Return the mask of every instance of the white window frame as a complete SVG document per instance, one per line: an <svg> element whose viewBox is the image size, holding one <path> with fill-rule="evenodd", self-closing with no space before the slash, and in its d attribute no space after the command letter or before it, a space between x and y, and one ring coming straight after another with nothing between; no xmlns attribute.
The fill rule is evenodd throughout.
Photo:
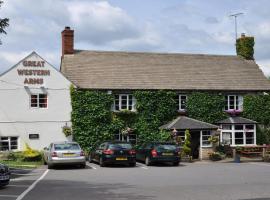
<svg viewBox="0 0 270 200"><path fill-rule="evenodd" d="M49 97L48 99L48 94L46 93L31 93L30 96L30 103L29 107L32 109L48 109L48 103L49 103L48 101ZM41 100L40 95L46 95L47 102L46 107L40 107L40 98ZM37 97L37 105L36 107L32 106L32 95L36 95Z"/></svg>
<svg viewBox="0 0 270 200"><path fill-rule="evenodd" d="M134 133L124 134L119 130L120 131L116 134L115 135L119 141L129 142L133 144L137 144L137 135ZM135 139L132 138L132 136L135 136ZM135 141L135 143L132 142Z"/></svg>
<svg viewBox="0 0 270 200"><path fill-rule="evenodd" d="M113 111L117 112L126 110L131 111L136 111L135 108L136 99L135 99L134 95L130 94L115 94L115 96L117 95L119 99L118 100L119 102L118 107L119 105L119 110L116 110L116 105L115 101L116 99L114 100ZM122 100L123 96L126 96L127 98L127 107L126 109L122 109ZM131 105L129 104L130 100L130 98L129 100L130 96L132 96L132 100L131 98L132 101ZM129 109L130 105L132 107L131 110Z"/></svg>
<svg viewBox="0 0 270 200"><path fill-rule="evenodd" d="M212 143L208 141L210 140L209 139L212 135L212 131L210 130L202 130L201 132L200 130L201 140L201 147L212 147ZM207 145L204 144L204 140L205 141L209 142L209 144ZM207 140L202 139L205 137L208 137Z"/></svg>
<svg viewBox="0 0 270 200"><path fill-rule="evenodd" d="M15 150L15 151L19 149L19 137L17 136L0 136L0 141L3 142L1 141L8 142L8 151L11 151ZM16 137L17 139L17 148L15 149L11 149L11 139L12 137ZM7 137L9 139L6 140L2 140L1 138L3 137ZM2 151L1 149L0 151Z"/></svg>
<svg viewBox="0 0 270 200"><path fill-rule="evenodd" d="M181 111L186 111L186 104L188 99L187 95L183 94L179 94L178 97L178 103L179 101L178 106L178 110ZM182 99L181 101L182 97L185 97L185 104L182 104ZM183 107L184 105L184 109Z"/></svg>
<svg viewBox="0 0 270 200"><path fill-rule="evenodd" d="M252 146L256 145L256 124L231 124L232 128L231 130L221 129L221 134L220 139L221 145L223 142L222 138L223 133L231 133L231 139L232 143L231 146ZM235 144L235 133L237 132L242 132L243 134L243 144ZM247 138L246 135L247 132L253 132L253 144L247 144L246 141ZM241 130L235 130L235 126L237 125L243 125L243 129ZM245 127L249 125L253 125L253 129L248 129ZM229 124L225 124L223 125L227 125Z"/></svg>
<svg viewBox="0 0 270 200"><path fill-rule="evenodd" d="M239 95L226 95L225 97L226 103L225 101L226 105L224 109L226 111L243 111L243 96ZM229 103L231 103L230 98L232 97L233 99L233 108L231 108L231 104Z"/></svg>

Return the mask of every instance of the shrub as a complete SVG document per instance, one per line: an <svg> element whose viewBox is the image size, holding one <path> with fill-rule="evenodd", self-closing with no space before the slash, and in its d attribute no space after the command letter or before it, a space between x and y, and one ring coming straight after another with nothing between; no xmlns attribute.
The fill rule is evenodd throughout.
<svg viewBox="0 0 270 200"><path fill-rule="evenodd" d="M225 155L223 153L219 152L214 152L209 154L209 159L213 161L218 161L223 159L224 157L225 159Z"/></svg>
<svg viewBox="0 0 270 200"><path fill-rule="evenodd" d="M42 160L42 156L41 152L37 151L38 150L33 150L33 149L29 147L30 146L26 144L26 150L22 152L22 161L40 161Z"/></svg>
<svg viewBox="0 0 270 200"><path fill-rule="evenodd" d="M183 156L187 155L186 156L191 154L191 136L188 129L187 131L186 129L185 134L185 141L183 147L183 152L182 150Z"/></svg>

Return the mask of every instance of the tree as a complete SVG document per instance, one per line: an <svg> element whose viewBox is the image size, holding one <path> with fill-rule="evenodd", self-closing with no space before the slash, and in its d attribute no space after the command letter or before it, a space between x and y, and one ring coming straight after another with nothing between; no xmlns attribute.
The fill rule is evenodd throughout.
<svg viewBox="0 0 270 200"><path fill-rule="evenodd" d="M5 28L9 26L9 19L7 18L2 18L4 19L0 18L0 35L1 33L6 34ZM0 7L1 9L1 5L3 2L4 1L0 0ZM1 41L0 39L0 43L1 45Z"/></svg>

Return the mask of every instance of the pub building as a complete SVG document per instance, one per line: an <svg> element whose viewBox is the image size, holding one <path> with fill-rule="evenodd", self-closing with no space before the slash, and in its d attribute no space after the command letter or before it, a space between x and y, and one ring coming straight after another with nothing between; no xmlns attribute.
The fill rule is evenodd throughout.
<svg viewBox="0 0 270 200"><path fill-rule="evenodd" d="M41 150L52 142L68 140L67 139L62 130L65 126L71 126L70 121L71 104L70 101L69 89L71 84L61 73L35 52L32 53L0 76L0 151L15 150L24 150L27 143L33 149Z"/></svg>

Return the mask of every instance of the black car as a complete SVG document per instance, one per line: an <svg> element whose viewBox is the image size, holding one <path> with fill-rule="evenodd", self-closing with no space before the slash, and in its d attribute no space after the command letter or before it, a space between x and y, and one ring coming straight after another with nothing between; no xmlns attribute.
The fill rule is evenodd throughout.
<svg viewBox="0 0 270 200"><path fill-rule="evenodd" d="M170 162L174 164L172 165L178 166L180 162L181 159L180 154L180 149L175 143L163 142L151 142L153 143L148 143L137 149L136 154L136 159L139 161L143 161L148 166L152 164L160 162L165 163Z"/></svg>
<svg viewBox="0 0 270 200"><path fill-rule="evenodd" d="M10 178L10 171L8 166L0 163L0 187L3 186L5 186L9 184Z"/></svg>
<svg viewBox="0 0 270 200"><path fill-rule="evenodd" d="M126 164L130 166L135 166L136 164L136 152L133 148L131 144L132 143L127 142L117 141L108 141L110 142L105 142L100 145L93 151L89 154L89 162L95 161L99 163L102 168L108 164Z"/></svg>

